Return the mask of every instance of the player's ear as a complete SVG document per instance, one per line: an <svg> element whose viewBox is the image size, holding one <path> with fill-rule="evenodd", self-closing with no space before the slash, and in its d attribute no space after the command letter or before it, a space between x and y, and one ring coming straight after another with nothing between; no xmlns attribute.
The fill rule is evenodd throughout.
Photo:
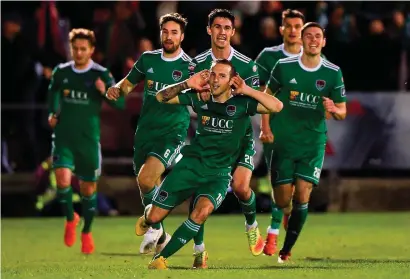
<svg viewBox="0 0 410 279"><path fill-rule="evenodd" d="M234 27L232 30L232 38L234 36L236 29Z"/></svg>
<svg viewBox="0 0 410 279"><path fill-rule="evenodd" d="M213 34L211 32L211 30L210 26L208 26L206 27L207 31L207 34L209 35Z"/></svg>
<svg viewBox="0 0 410 279"><path fill-rule="evenodd" d="M95 47L93 46L91 46L90 52L91 50L91 55L93 55L95 50Z"/></svg>
<svg viewBox="0 0 410 279"><path fill-rule="evenodd" d="M280 35L283 36L284 26L280 26L279 29Z"/></svg>
<svg viewBox="0 0 410 279"><path fill-rule="evenodd" d="M181 36L181 43L184 39L184 33L182 33Z"/></svg>
<svg viewBox="0 0 410 279"><path fill-rule="evenodd" d="M323 39L322 48L326 46L326 38Z"/></svg>

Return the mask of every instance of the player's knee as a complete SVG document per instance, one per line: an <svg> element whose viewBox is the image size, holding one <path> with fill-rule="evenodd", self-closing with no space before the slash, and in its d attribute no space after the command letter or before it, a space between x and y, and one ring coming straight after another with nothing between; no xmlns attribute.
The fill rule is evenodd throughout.
<svg viewBox="0 0 410 279"><path fill-rule="evenodd" d="M82 196L88 197L94 194L96 191L97 185L96 187L96 182L81 182L80 187L80 191Z"/></svg>
<svg viewBox="0 0 410 279"><path fill-rule="evenodd" d="M279 197L275 195L275 202L278 207L282 209L288 208L291 204L291 201L292 197L283 196Z"/></svg>
<svg viewBox="0 0 410 279"><path fill-rule="evenodd" d="M214 207L212 203L210 202L200 207L196 206L193 211L190 215L191 220L198 224L204 224L208 217L213 211Z"/></svg>
<svg viewBox="0 0 410 279"><path fill-rule="evenodd" d="M247 200L250 198L251 194L251 189L250 189L248 181L238 179L240 180L234 180L232 184L232 188L236 197L240 200Z"/></svg>
<svg viewBox="0 0 410 279"><path fill-rule="evenodd" d="M159 209L155 206L152 206L146 214L146 218L148 223L153 224L159 223L164 219L166 215L161 211L163 210L156 210Z"/></svg>
<svg viewBox="0 0 410 279"><path fill-rule="evenodd" d="M313 186L311 183L310 183L303 185L299 185L295 188L294 199L297 202L301 204L309 202L311 193Z"/></svg>
<svg viewBox="0 0 410 279"><path fill-rule="evenodd" d="M56 169L55 173L56 177L56 181L59 188L65 188L70 186L71 184L71 172L69 169L65 169L61 168L62 169Z"/></svg>
<svg viewBox="0 0 410 279"><path fill-rule="evenodd" d="M137 182L140 189L143 193L149 192L155 185L156 179L154 178L150 175L144 172L140 172L140 173L137 177Z"/></svg>

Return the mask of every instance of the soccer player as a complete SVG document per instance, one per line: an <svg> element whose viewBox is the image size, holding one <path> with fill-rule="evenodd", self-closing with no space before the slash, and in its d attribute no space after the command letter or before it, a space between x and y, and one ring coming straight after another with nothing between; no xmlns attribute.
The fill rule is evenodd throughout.
<svg viewBox="0 0 410 279"><path fill-rule="evenodd" d="M182 150L183 158L166 178L154 199L152 207L145 212L138 222L137 230L139 235L144 234L148 227L163 220L173 208L192 196L194 196L193 209L188 218L175 232L170 241L161 252L155 255L148 267L154 269L167 269L167 259L191 240L211 213L218 208L224 199L231 180L231 170L242 149L243 139L246 135L250 116L256 113L268 113L279 112L283 105L274 97L249 87L236 73L235 68L229 60L223 59L212 62L211 71L205 70L194 75L186 81L168 87L160 91L157 96L158 101L169 104L190 105L198 115L199 125L191 145L187 146ZM200 90L208 80L212 97L211 101L206 102L201 99L199 93L191 93L179 94L189 88ZM233 96L233 94L242 94L242 96ZM231 85L235 90L232 95Z"/></svg>
<svg viewBox="0 0 410 279"><path fill-rule="evenodd" d="M190 117L188 109L182 106L169 106L157 102L154 95L160 90L168 85L184 80L189 77L188 68L191 58L181 49L181 43L184 38L184 31L188 21L176 12L162 16L159 20L162 49L144 52L126 77L113 87L109 88L107 94L109 99L115 99L122 95L127 95L140 81L145 80L144 89L144 100L134 140L134 170L144 206L150 205L158 187L162 174L172 163L184 145L190 121ZM164 232L162 224L155 224L144 237L140 247L140 253L149 253L155 248L160 250L171 237Z"/></svg>
<svg viewBox="0 0 410 279"><path fill-rule="evenodd" d="M231 61L237 72L245 81L245 83L255 89L259 89L259 77L257 67L251 59L240 53L230 45L230 41L235 32L234 24L235 20L234 16L230 11L223 9L214 9L208 16L208 21L207 32L211 37L211 48L195 57L190 65L191 74L205 69L209 69L212 62L218 59L226 59ZM250 250L253 255L259 255L263 252L264 242L260 234L256 220L256 203L255 194L250 187L250 182L254 168L253 161L253 157L255 153L254 146L253 131L250 117L248 117L247 130L246 136L241 147L241 152L238 157L233 166L233 181L232 188L238 200L246 219L246 231ZM194 268L205 268L208 254L205 250L204 237L204 223L194 239Z"/></svg>
<svg viewBox="0 0 410 279"><path fill-rule="evenodd" d="M96 41L93 31L85 29L73 29L69 34L70 45L73 61L58 65L53 71L49 89L49 125L54 129L52 145L53 167L55 171L58 189L57 194L66 217L64 240L66 246L72 247L76 240L76 228L80 219L73 209L71 181L73 170L80 180L80 190L82 198L84 225L82 231L82 252L86 254L92 254L95 248L91 231L91 227L97 205L96 190L101 168L100 131L100 116L102 101L106 100L112 105L118 108L125 108L124 97L115 102L107 100L105 96L106 88L114 84L113 78L109 70L97 64L91 59Z"/></svg>
<svg viewBox="0 0 410 279"><path fill-rule="evenodd" d="M325 153L326 135L326 113L330 113L335 120L343 120L346 116L346 103L345 88L342 73L339 67L322 58L321 51L326 42L323 29L318 23L310 22L304 25L301 32L303 47L303 52L301 56L292 57L279 60L273 69L267 85L267 92L277 92L276 96L283 102L284 107L281 113L272 118L272 131L275 138L273 145L271 157L271 177L275 201L279 208L286 208L291 202L293 190L291 185L295 185L295 191L293 196L294 204L289 220L284 244L279 253L278 263L290 259L291 251L302 229L307 217L308 209L308 204L313 186L318 185L322 168Z"/></svg>
<svg viewBox="0 0 410 279"><path fill-rule="evenodd" d="M265 86L269 79L271 71L279 59L300 55L302 48L301 41L301 31L305 19L303 14L296 10L288 9L282 12L282 24L279 30L283 38L283 44L277 46L264 48L256 59L260 78L261 88ZM272 194L271 219L271 223L269 227L264 249L263 253L270 256L276 253L277 247L277 237L278 239L280 225L285 212L284 223L286 229L288 219L292 209L291 205L283 210L277 206ZM272 151L274 136L272 133L272 128L273 118L268 113L261 116L261 130L260 139L264 144L264 153L266 161L268 167L270 167L271 151Z"/></svg>

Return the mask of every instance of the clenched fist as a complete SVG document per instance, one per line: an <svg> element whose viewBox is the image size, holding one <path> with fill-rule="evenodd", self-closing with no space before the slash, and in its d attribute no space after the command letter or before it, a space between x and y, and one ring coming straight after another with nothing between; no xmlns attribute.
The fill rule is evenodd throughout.
<svg viewBox="0 0 410 279"><path fill-rule="evenodd" d="M119 98L120 94L120 89L117 87L111 87L109 88L108 89L108 90L106 94L107 99L112 100L117 100Z"/></svg>

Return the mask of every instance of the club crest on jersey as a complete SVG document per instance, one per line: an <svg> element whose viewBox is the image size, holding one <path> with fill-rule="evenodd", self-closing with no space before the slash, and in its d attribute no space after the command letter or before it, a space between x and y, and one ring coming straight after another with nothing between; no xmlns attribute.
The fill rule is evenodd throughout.
<svg viewBox="0 0 410 279"><path fill-rule="evenodd" d="M232 105L228 105L226 108L227 115L229 116L233 116L236 112L236 106Z"/></svg>
<svg viewBox="0 0 410 279"><path fill-rule="evenodd" d="M147 86L149 89L153 89L154 83L152 80L147 80Z"/></svg>
<svg viewBox="0 0 410 279"><path fill-rule="evenodd" d="M320 91L322 91L324 88L326 84L327 83L323 80L316 80L316 88Z"/></svg>
<svg viewBox="0 0 410 279"><path fill-rule="evenodd" d="M176 81L180 80L182 76L182 72L177 70L175 70L172 72L172 76L175 81Z"/></svg>
<svg viewBox="0 0 410 279"><path fill-rule="evenodd" d="M201 120L203 126L204 125L208 125L209 121L210 121L210 117L208 116L202 116L202 122Z"/></svg>

